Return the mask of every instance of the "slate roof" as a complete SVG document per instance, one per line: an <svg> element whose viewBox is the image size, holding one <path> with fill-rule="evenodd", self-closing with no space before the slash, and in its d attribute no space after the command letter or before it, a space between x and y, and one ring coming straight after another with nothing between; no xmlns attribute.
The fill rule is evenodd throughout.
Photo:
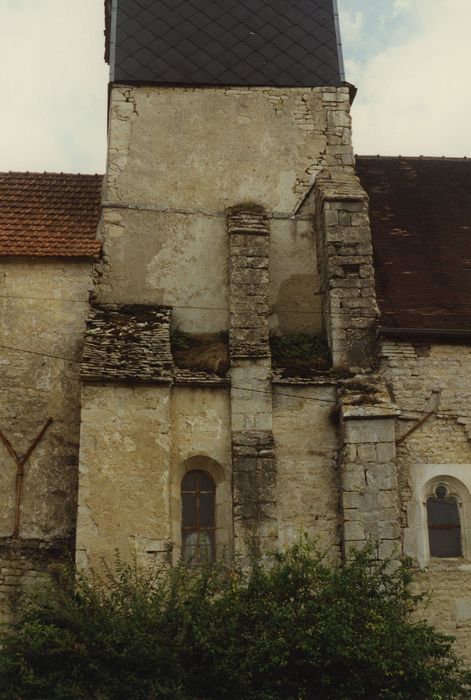
<svg viewBox="0 0 471 700"><path fill-rule="evenodd" d="M397 328L459 330L471 330L471 160L463 159L388 157L362 157L356 159L356 171L370 199L370 216L373 242L377 298L382 317L382 326Z"/></svg>
<svg viewBox="0 0 471 700"><path fill-rule="evenodd" d="M113 0L117 8L115 38L112 28L111 0L105 0L107 25L106 58L111 62L111 81L125 83L138 83L263 86L338 86L344 80L336 6L336 0L224 0Z"/></svg>
<svg viewBox="0 0 471 700"><path fill-rule="evenodd" d="M102 175L88 175L8 172L0 174L0 256L38 256L93 257L99 254L100 242L96 240L96 232L100 214Z"/></svg>

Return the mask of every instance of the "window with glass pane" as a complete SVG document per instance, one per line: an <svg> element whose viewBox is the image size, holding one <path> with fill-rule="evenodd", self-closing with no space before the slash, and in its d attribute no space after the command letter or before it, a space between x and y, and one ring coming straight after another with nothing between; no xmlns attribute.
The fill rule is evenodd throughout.
<svg viewBox="0 0 471 700"><path fill-rule="evenodd" d="M181 490L182 512L182 546L183 558L186 563L202 563L214 560L215 554L215 482L207 472L200 470L194 470L187 473L182 481Z"/></svg>
<svg viewBox="0 0 471 700"><path fill-rule="evenodd" d="M427 499L427 510L430 556L443 558L462 557L462 547L461 528L459 510L457 499L449 494L446 485L438 485L435 490L435 494Z"/></svg>

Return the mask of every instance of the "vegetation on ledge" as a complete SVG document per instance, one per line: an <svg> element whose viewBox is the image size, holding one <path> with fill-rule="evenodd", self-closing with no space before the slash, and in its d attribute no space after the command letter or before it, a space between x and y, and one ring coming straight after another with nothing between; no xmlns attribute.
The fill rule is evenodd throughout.
<svg viewBox="0 0 471 700"><path fill-rule="evenodd" d="M296 334L278 335L272 334L270 337L270 343L273 365L274 367L283 369L288 376L303 376L311 374L316 371L325 371L329 369L331 365L329 350L325 339L321 336L315 336L298 333Z"/></svg>
<svg viewBox="0 0 471 700"><path fill-rule="evenodd" d="M176 365L183 369L204 372L221 376L225 376L229 369L228 335L224 332L213 334L189 334L177 329L171 332L171 345L173 358Z"/></svg>

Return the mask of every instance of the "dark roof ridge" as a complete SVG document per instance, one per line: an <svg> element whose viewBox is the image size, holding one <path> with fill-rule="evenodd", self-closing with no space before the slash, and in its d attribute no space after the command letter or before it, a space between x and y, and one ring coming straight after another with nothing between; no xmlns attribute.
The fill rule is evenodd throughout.
<svg viewBox="0 0 471 700"><path fill-rule="evenodd" d="M459 157L447 156L427 156L421 155L417 156L399 155L383 155L377 154L371 155L355 154L355 158L366 159L391 160L416 160L421 161L425 160L432 161L460 161L464 162L467 161L471 162L471 156L463 156Z"/></svg>
<svg viewBox="0 0 471 700"><path fill-rule="evenodd" d="M103 178L105 174L95 173L74 173L68 172L46 171L22 171L11 170L7 171L0 171L0 176L11 175L19 175L23 176L27 175L34 176L40 176L69 177L90 177L97 178L95 177Z"/></svg>

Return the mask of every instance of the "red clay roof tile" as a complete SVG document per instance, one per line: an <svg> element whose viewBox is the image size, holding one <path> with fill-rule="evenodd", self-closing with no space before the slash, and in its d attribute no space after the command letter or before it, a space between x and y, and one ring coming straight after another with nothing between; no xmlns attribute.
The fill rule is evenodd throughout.
<svg viewBox="0 0 471 700"><path fill-rule="evenodd" d="M96 231L100 214L102 175L89 175L9 172L0 174L0 256L44 256L93 257L99 255L101 243L96 240Z"/></svg>

